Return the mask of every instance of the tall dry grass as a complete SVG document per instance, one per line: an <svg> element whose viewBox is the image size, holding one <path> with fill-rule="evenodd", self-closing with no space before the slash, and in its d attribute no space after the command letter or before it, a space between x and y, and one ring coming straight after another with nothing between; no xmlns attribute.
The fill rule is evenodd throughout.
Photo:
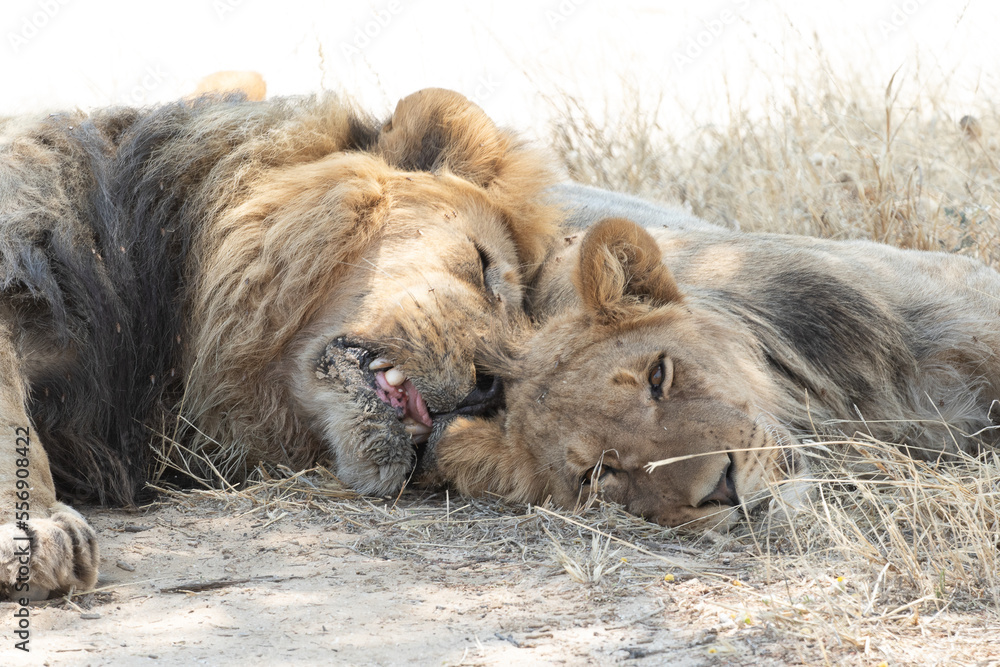
<svg viewBox="0 0 1000 667"><path fill-rule="evenodd" d="M562 94L548 99L558 120L550 129L551 146L573 180L687 207L706 220L747 230L814 235L837 239L866 238L903 247L967 254L1000 269L1000 120L991 102L957 113L949 110L947 84L932 86L895 77L877 89L860 84L860 77L832 77L822 68L761 115L733 109L726 124L697 124L694 133L675 134L659 120L656 106L604 118L591 114L578 100ZM883 644L908 632L926 631L918 619L958 610L985 612L995 625L1000 593L1000 460L995 453L939 464L912 461L892 445L857 436L846 442L814 438L807 451L812 463L813 494L802 508L787 507L776 490L768 512L758 512L724 542L748 548L756 557L762 581L780 585L782 595L758 599L756 606L769 622L796 635L870 647L864 637L881 636Z"/></svg>
<svg viewBox="0 0 1000 667"><path fill-rule="evenodd" d="M706 220L750 230L804 234L835 238L867 238L904 247L966 253L996 266L1000 261L1000 216L996 210L1000 193L1000 126L995 108L986 102L957 116L946 111L946 89L908 86L897 80L886 82L883 91L863 86L855 76L837 80L821 72L795 89L783 90L788 102L771 101L766 115L731 109L728 124L699 124L696 117L690 119L696 130L679 135L657 119L665 103L643 108L636 92L624 95L637 101L623 112L606 118L594 114L578 100L564 94L548 97L555 119L550 128L551 146L573 180L671 203L681 203Z"/></svg>

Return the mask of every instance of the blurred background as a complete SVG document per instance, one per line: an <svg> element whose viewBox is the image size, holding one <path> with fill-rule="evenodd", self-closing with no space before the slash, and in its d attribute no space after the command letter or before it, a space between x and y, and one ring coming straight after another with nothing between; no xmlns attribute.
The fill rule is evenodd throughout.
<svg viewBox="0 0 1000 667"><path fill-rule="evenodd" d="M398 98L425 86L451 87L479 101L496 120L530 130L553 113L545 96L556 91L572 96L597 113L619 113L622 105L657 109L662 122L722 122L733 105L759 112L786 88L797 86L802 70L827 69L863 76L865 84L884 87L897 69L910 86L949 86L948 104L957 110L995 92L1000 58L1000 4L987 1L949 2L942 0L846 0L839 2L728 0L709 2L633 0L508 0L504 2L462 2L458 0L175 0L169 3L140 3L127 0L6 0L0 10L0 79L3 91L0 112L168 101L190 92L201 77L216 70L249 69L262 73L273 96L330 89L347 91L375 113L389 110Z"/></svg>
<svg viewBox="0 0 1000 667"><path fill-rule="evenodd" d="M462 2L455 0L178 0L168 3L141 3L124 0L6 0L0 10L0 115L51 109L165 102L192 93L201 77L220 70L252 70L264 75L270 96L340 90L379 117L389 113L398 99L427 86L455 88L479 104L498 122L515 128L547 150L567 178L681 205L713 222L753 230L793 232L840 238L871 238L908 247L964 252L1000 264L1000 118L995 105L1000 59L1000 4L986 0L843 0L839 2L797 2L793 0L667 0L507 0L503 2Z"/></svg>

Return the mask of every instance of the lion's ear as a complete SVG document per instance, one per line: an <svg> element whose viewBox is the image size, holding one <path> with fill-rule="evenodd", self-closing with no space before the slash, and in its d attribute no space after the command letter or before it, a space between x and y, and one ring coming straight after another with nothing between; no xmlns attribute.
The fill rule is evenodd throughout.
<svg viewBox="0 0 1000 667"><path fill-rule="evenodd" d="M682 296L672 274L662 261L662 254L656 242L646 230L632 221L619 218L608 218L591 227L582 241L576 282L577 288L586 308L605 322L618 322L635 316L651 307L656 307L680 300Z"/></svg>
<svg viewBox="0 0 1000 667"><path fill-rule="evenodd" d="M400 100L392 116L384 125L378 138L378 149L388 163L408 171L436 171L443 168L482 187L487 187L496 176L501 162L514 147L510 135L498 129L482 109L457 92L432 88L422 90Z"/></svg>
<svg viewBox="0 0 1000 667"><path fill-rule="evenodd" d="M402 99L393 114L380 131L375 150L389 165L408 171L445 172L477 185L502 216L516 246L525 281L530 281L540 268L551 240L555 236L562 213L545 192L556 180L548 157L528 147L512 132L498 128L482 109L458 93L441 89L425 89Z"/></svg>

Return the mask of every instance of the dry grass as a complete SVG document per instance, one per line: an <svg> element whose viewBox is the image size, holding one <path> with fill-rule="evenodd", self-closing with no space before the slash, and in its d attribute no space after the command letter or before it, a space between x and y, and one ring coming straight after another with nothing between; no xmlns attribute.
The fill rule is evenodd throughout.
<svg viewBox="0 0 1000 667"><path fill-rule="evenodd" d="M700 124L694 117L695 132L677 136L657 121L658 108L637 108L603 118L590 112L570 96L549 98L558 121L551 126L552 145L573 180L686 206L704 219L749 230L805 234L836 238L867 238L910 248L969 253L995 266L1000 262L1000 219L996 207L1000 192L1000 127L994 107L967 110L959 117L950 116L943 107L948 92L890 81L879 93L863 87L855 77L835 80L818 73L809 87L787 90L788 103L772 102L767 114L759 117L734 109L727 125Z"/></svg>
<svg viewBox="0 0 1000 667"><path fill-rule="evenodd" d="M947 88L893 78L882 91L862 86L858 77L832 78L820 72L759 117L733 110L728 125L701 125L695 133L676 137L656 121L657 108L600 119L566 96L550 100L560 119L551 129L552 144L572 179L683 206L711 221L749 230L877 240L903 247L968 254L1000 269L1000 138L997 112L991 105L949 116ZM888 656L903 636L924 633L928 639L951 611L975 612L995 628L1000 592L1000 462L995 453L940 465L912 461L892 445L857 436L849 441L826 441L809 448L815 492L804 508L788 508L775 493L769 512L758 512L727 539L755 554L760 587L780 590L780 595L763 595L748 603L765 624L791 636L861 649L869 656L877 643Z"/></svg>
<svg viewBox="0 0 1000 667"><path fill-rule="evenodd" d="M763 581L786 581L790 592L776 601L765 616L781 626L816 637L881 637L881 642L921 626L921 619L934 619L947 612L971 612L995 624L1000 585L996 577L1000 539L1000 461L995 454L942 464L914 461L889 444L859 438L848 441L827 441L806 450L813 463L814 492L804 508L784 508L776 495L771 510L745 525L739 540L752 543Z"/></svg>
<svg viewBox="0 0 1000 667"><path fill-rule="evenodd" d="M676 531L652 524L609 504L595 503L574 512L543 506L526 506L495 499L464 498L444 492L408 490L395 499L364 497L347 488L326 467L294 472L284 467L266 471L262 466L244 488L214 488L210 480L201 480L204 489L181 490L168 486L154 487L172 502L193 503L210 502L224 507L238 517L258 517L260 528L294 514L310 513L359 536L355 542L340 545L370 557L416 559L461 566L485 562L550 568L551 574L565 573L578 583L607 585L611 588L658 582L669 572L676 581L702 575L728 581L740 569L697 559L719 542L718 535L701 545L678 536Z"/></svg>

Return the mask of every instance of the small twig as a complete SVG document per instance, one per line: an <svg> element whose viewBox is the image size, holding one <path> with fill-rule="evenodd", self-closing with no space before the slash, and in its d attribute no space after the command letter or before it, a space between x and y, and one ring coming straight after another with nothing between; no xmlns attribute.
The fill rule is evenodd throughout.
<svg viewBox="0 0 1000 667"><path fill-rule="evenodd" d="M887 571L892 566L892 562L886 562L885 566L881 570L877 578L868 603L863 613L864 616L872 614L878 593Z"/></svg>
<svg viewBox="0 0 1000 667"><path fill-rule="evenodd" d="M197 582L191 582L167 588L160 589L159 593L182 593L186 594L214 590L250 583L272 583L303 578L299 576L263 576L259 577L254 577L235 579L225 579Z"/></svg>
<svg viewBox="0 0 1000 667"><path fill-rule="evenodd" d="M620 625L606 628L609 631L613 630L626 629L643 622L659 614L665 610L666 606L661 602L655 610L633 620Z"/></svg>
<svg viewBox="0 0 1000 667"><path fill-rule="evenodd" d="M510 643L517 648L522 648L521 644L514 639L513 639L512 635L508 635L504 636L498 632L494 632L495 636L499 639Z"/></svg>

